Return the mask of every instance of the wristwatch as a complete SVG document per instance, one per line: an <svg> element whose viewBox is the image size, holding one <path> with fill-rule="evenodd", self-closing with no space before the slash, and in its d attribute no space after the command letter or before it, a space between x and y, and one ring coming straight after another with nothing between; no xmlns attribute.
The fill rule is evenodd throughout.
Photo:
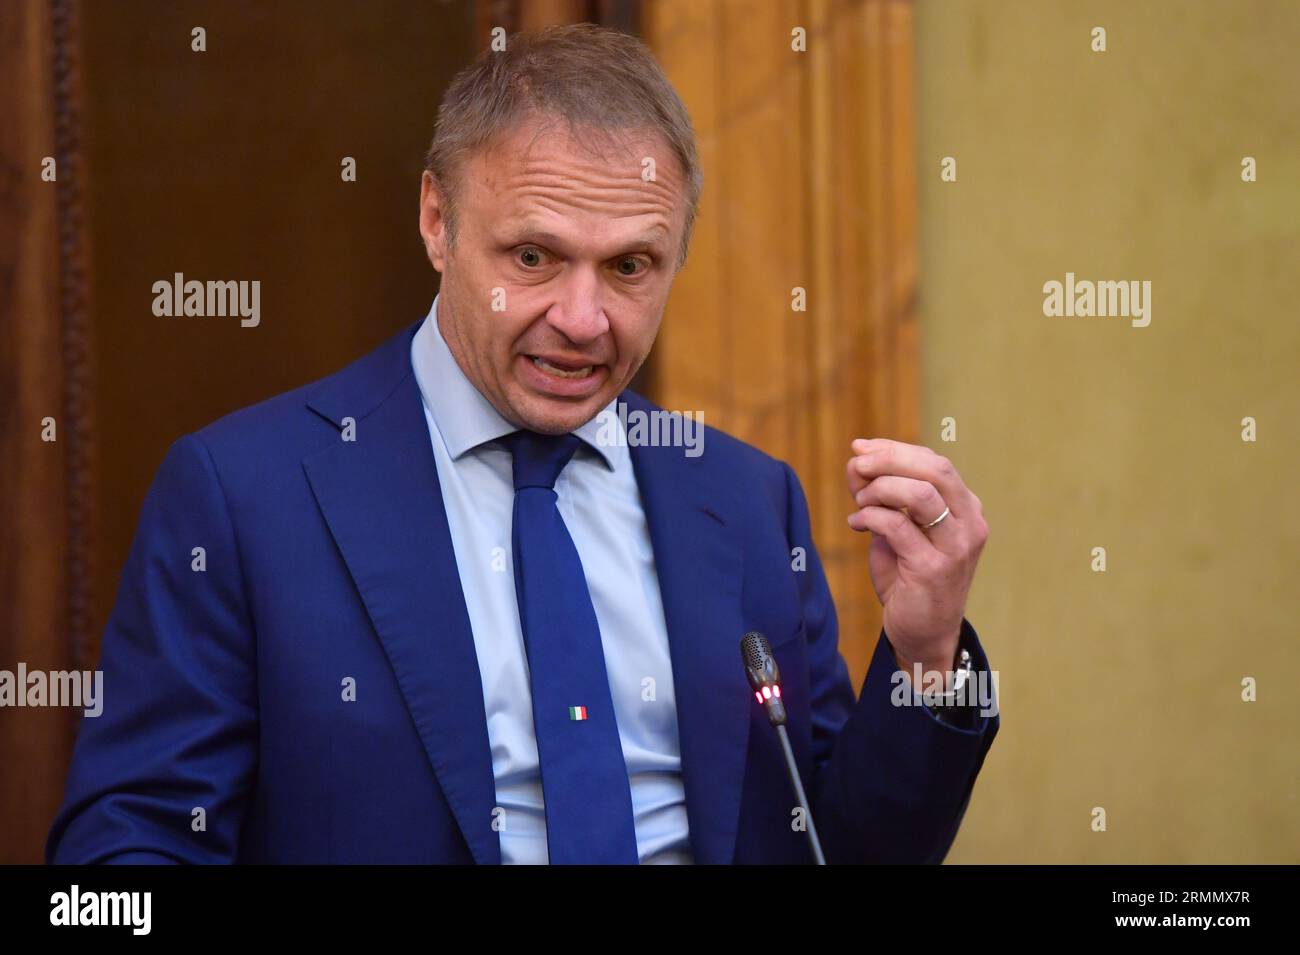
<svg viewBox="0 0 1300 955"><path fill-rule="evenodd" d="M938 719L945 724L968 729L973 727L978 707L978 700L973 698L966 684L973 679L973 661L969 650L962 648L959 652L954 670L952 689L940 694L930 694L922 696L923 705Z"/></svg>

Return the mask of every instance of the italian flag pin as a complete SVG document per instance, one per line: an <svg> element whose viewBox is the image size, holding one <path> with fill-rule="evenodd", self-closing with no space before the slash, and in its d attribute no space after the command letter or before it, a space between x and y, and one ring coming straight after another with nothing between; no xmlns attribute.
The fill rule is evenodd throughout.
<svg viewBox="0 0 1300 955"><path fill-rule="evenodd" d="M579 721L588 719L588 712L586 706L575 706L569 708L569 713L570 719Z"/></svg>

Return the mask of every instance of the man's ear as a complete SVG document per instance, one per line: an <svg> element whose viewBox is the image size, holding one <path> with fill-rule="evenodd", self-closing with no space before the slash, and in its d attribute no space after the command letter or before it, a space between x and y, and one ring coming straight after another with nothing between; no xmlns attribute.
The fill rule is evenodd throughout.
<svg viewBox="0 0 1300 955"><path fill-rule="evenodd" d="M431 173L426 170L422 175L420 197L419 229L426 249L426 253L435 270L440 273L444 272L446 261L446 220L444 214L445 206L441 192Z"/></svg>

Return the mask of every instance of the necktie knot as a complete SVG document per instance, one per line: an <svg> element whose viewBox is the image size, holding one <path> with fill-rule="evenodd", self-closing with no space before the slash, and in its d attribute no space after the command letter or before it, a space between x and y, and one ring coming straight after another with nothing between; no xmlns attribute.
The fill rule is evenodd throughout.
<svg viewBox="0 0 1300 955"><path fill-rule="evenodd" d="M572 434L548 435L528 430L519 430L501 439L513 455L513 478L515 491L528 487L553 489L558 476L576 452L580 439Z"/></svg>

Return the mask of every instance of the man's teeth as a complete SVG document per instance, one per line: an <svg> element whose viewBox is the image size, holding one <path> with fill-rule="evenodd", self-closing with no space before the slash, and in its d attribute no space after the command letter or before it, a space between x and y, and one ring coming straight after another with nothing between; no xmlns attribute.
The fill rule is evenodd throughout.
<svg viewBox="0 0 1300 955"><path fill-rule="evenodd" d="M534 356L530 356L535 365L546 372L560 377L571 378L584 378L592 372L594 366L589 365L578 369L570 370L560 368L539 357Z"/></svg>

